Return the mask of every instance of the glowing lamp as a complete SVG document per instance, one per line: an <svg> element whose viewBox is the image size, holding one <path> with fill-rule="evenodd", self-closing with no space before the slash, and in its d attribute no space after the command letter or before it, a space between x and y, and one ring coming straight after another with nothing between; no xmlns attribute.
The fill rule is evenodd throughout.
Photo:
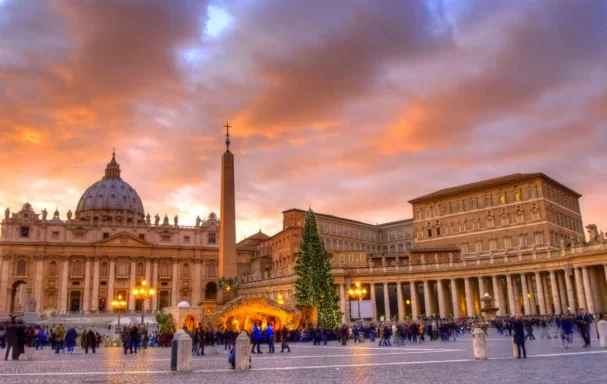
<svg viewBox="0 0 607 384"><path fill-rule="evenodd" d="M134 289L133 292L134 295L138 295L139 293L138 289Z"/></svg>
<svg viewBox="0 0 607 384"><path fill-rule="evenodd" d="M155 290L154 289L150 289L149 292L150 295L154 295L155 294Z"/></svg>
<svg viewBox="0 0 607 384"><path fill-rule="evenodd" d="M141 283L142 286L146 286L147 283L144 279Z"/></svg>

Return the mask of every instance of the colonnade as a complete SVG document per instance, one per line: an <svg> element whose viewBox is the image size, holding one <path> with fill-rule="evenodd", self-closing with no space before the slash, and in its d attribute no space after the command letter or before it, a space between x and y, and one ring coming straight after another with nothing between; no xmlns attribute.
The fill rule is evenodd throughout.
<svg viewBox="0 0 607 384"><path fill-rule="evenodd" d="M511 315L519 312L525 315L546 315L575 312L584 307L589 313L607 312L607 265L579 266L570 265L565 268L541 269L527 272L482 274L444 278L440 277L405 280L401 278L390 281L377 282L378 276L374 276L374 281L359 281L363 286L367 286L373 309L373 317L376 321L382 316L387 320L417 319L421 316L439 316L443 318L481 316L481 299L487 292L494 300L494 306L498 308L497 316ZM348 286L339 289L342 303L342 310L346 308ZM344 321L349 320L346 313Z"/></svg>

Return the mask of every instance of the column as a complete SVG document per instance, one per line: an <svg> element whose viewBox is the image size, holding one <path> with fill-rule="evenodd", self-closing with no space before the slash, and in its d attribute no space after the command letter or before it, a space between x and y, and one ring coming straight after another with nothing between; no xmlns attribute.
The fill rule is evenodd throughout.
<svg viewBox="0 0 607 384"><path fill-rule="evenodd" d="M158 281L158 260L154 258L153 263L153 267L152 276L151 278L153 286L156 290L156 294L152 298L152 310L157 310L158 306L158 296L159 292ZM202 279L202 276L197 276L198 280Z"/></svg>
<svg viewBox="0 0 607 384"><path fill-rule="evenodd" d="M128 309L132 311L134 311L136 307L135 302L135 298L132 292L133 289L137 286L136 275L136 270L137 264L135 259L131 259L130 270L130 284L128 292Z"/></svg>
<svg viewBox="0 0 607 384"><path fill-rule="evenodd" d="M472 317L476 316L475 311L473 295L469 276L464 279L465 285L465 295L466 299L467 317Z"/></svg>
<svg viewBox="0 0 607 384"><path fill-rule="evenodd" d="M605 275L606 282L607 280L607 264L603 266Z"/></svg>
<svg viewBox="0 0 607 384"><path fill-rule="evenodd" d="M347 318L346 314L345 303L345 288L344 284L339 284L340 305L340 310L342 313L342 317L341 322L344 323L346 322L346 318Z"/></svg>
<svg viewBox="0 0 607 384"><path fill-rule="evenodd" d="M173 260L173 269L171 279L172 294L171 295L171 306L175 306L179 303L179 299L178 274L178 269L179 265L177 260Z"/></svg>
<svg viewBox="0 0 607 384"><path fill-rule="evenodd" d="M91 267L91 263L90 258L86 258L84 272L84 283L83 306L83 311L88 312L90 309L90 305L91 277L91 273L90 271Z"/></svg>
<svg viewBox="0 0 607 384"><path fill-rule="evenodd" d="M513 279L513 289L514 297L515 313L520 313L524 312L524 309L521 309L520 296L519 289L516 278L515 276Z"/></svg>
<svg viewBox="0 0 607 384"><path fill-rule="evenodd" d="M411 296L412 317L413 321L419 319L420 313L417 288L415 281L411 281L410 284L411 290L410 288Z"/></svg>
<svg viewBox="0 0 607 384"><path fill-rule="evenodd" d="M511 315L515 315L518 311L516 307L515 308L514 293L513 286L512 275L506 275L507 285L507 290L509 309Z"/></svg>
<svg viewBox="0 0 607 384"><path fill-rule="evenodd" d="M521 274L521 280L522 292L524 309L525 315L529 315L532 314L530 301L528 297L529 293L526 276L525 274Z"/></svg>
<svg viewBox="0 0 607 384"><path fill-rule="evenodd" d="M564 274L559 273L558 269L555 273L558 286L558 290L560 299L560 306L562 313L566 312L568 305L567 294L567 290L565 287Z"/></svg>
<svg viewBox="0 0 607 384"><path fill-rule="evenodd" d="M439 316L442 318L446 318L448 317L447 308L447 304L445 296L445 291L442 280L437 280L437 285L439 304Z"/></svg>
<svg viewBox="0 0 607 384"><path fill-rule="evenodd" d="M147 283L147 289L152 289L157 290L157 287L154 285L152 285L151 278L151 264L150 262L147 258L145 261L145 280ZM143 307L144 311L150 311L151 301L149 298L148 300L144 300ZM197 302L195 302L190 305L194 306L197 305ZM195 278L194 280L194 284L195 286L197 280ZM159 294L156 291L155 295ZM193 292L192 297L194 297L194 293Z"/></svg>
<svg viewBox="0 0 607 384"><path fill-rule="evenodd" d="M430 293L430 281L426 280L423 282L424 286L424 296L425 312L425 316L429 318L432 314L431 291Z"/></svg>
<svg viewBox="0 0 607 384"><path fill-rule="evenodd" d="M372 306L373 316L373 320L376 321L377 321L376 299L375 290L375 284L372 282L370 285L370 291Z"/></svg>
<svg viewBox="0 0 607 384"><path fill-rule="evenodd" d="M397 282L397 292L398 308L398 312L397 321L399 321L404 318L404 314L403 307L404 309L403 301L402 288L402 284L399 282Z"/></svg>
<svg viewBox="0 0 607 384"><path fill-rule="evenodd" d="M535 315L536 315L538 310L537 295L533 288L533 279L532 275L526 275L527 286L528 288L528 293L530 293L529 301L530 303L530 314Z"/></svg>
<svg viewBox="0 0 607 384"><path fill-rule="evenodd" d="M502 307L501 299L501 289L500 289L498 277L495 275L492 276L493 294L495 306L495 307L499 308L497 312L496 313L497 316L502 316L505 312Z"/></svg>
<svg viewBox="0 0 607 384"><path fill-rule="evenodd" d="M388 284L386 281L384 284L383 282L384 294L384 298L385 316L385 320L387 321L391 321L391 316L389 302L389 293Z"/></svg>
<svg viewBox="0 0 607 384"><path fill-rule="evenodd" d="M543 290L544 296L544 300L546 308L546 313L548 314L552 314L554 313L553 309L552 296L550 293L549 282L549 276L545 276L541 279L542 281Z"/></svg>
<svg viewBox="0 0 607 384"><path fill-rule="evenodd" d="M481 275L480 277L478 277L479 295L479 300L483 298L484 294L487 293L485 288L485 284L484 279Z"/></svg>
<svg viewBox="0 0 607 384"><path fill-rule="evenodd" d="M8 294L8 281L9 271L11 263L11 256L5 255L0 257L2 259L2 263L0 266L0 316L4 317L8 315L8 300L7 302Z"/></svg>
<svg viewBox="0 0 607 384"><path fill-rule="evenodd" d="M114 288L115 282L115 259L111 257L109 265L108 289L108 291L106 301L106 310L111 312L112 308L111 303L115 298L115 292Z"/></svg>
<svg viewBox="0 0 607 384"><path fill-rule="evenodd" d="M451 289L451 295L453 311L453 317L456 319L460 317L459 295L457 283L456 279L451 279L450 283Z"/></svg>
<svg viewBox="0 0 607 384"><path fill-rule="evenodd" d="M589 275L588 268L589 267L585 266L581 268L583 277L583 282L585 294L585 299L587 307L587 312L591 314L595 314L594 302L592 293L593 291L591 285Z"/></svg>
<svg viewBox="0 0 607 384"><path fill-rule="evenodd" d="M193 303L191 305L196 307L201 300L201 292L202 270L202 266L200 261L196 260L194 263L194 269L193 288L194 292L192 298Z"/></svg>
<svg viewBox="0 0 607 384"><path fill-rule="evenodd" d="M42 295L43 275L44 261L42 255L37 255L35 259L36 261L36 271L34 283L34 297L36 301L36 309L35 309L38 313L42 312L43 307L42 302L43 298Z"/></svg>
<svg viewBox="0 0 607 384"><path fill-rule="evenodd" d="M568 305L567 310L572 312L576 312L578 307L577 304L578 303L575 298L575 295L573 285L570 274L565 271L564 276L565 274L565 280L567 295L567 299ZM565 311L565 308L562 309Z"/></svg>
<svg viewBox="0 0 607 384"><path fill-rule="evenodd" d="M67 310L68 279L69 269L69 260L67 257L62 259L62 269L60 286L59 299L59 305L58 309L59 313L65 313Z"/></svg>
<svg viewBox="0 0 607 384"><path fill-rule="evenodd" d="M583 287L583 279L582 274L580 270L580 268L575 267L574 270L576 287L577 295L578 310L582 308L586 308L587 309L585 297Z"/></svg>
<svg viewBox="0 0 607 384"><path fill-rule="evenodd" d="M100 259L95 256L93 266L93 280L91 306L91 310L95 311L99 311L99 303L100 271ZM106 302L111 302L113 298L108 296L106 298Z"/></svg>
<svg viewBox="0 0 607 384"><path fill-rule="evenodd" d="M535 276L537 289L537 297L538 295L537 302L538 302L540 315L544 315L548 313L546 309L546 304L542 280L540 272L535 272Z"/></svg>
<svg viewBox="0 0 607 384"><path fill-rule="evenodd" d="M553 301L554 305L555 313L558 314L562 313L561 302L560 304L559 293L558 284L555 271L553 270L551 271L550 272L550 276L552 292Z"/></svg>

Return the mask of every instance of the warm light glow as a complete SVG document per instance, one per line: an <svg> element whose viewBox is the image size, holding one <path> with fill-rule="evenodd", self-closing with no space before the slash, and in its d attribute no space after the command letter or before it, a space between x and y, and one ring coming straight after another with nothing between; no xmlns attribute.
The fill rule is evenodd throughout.
<svg viewBox="0 0 607 384"><path fill-rule="evenodd" d="M134 295L138 295L139 293L140 292L136 289L134 289L133 292Z"/></svg>
<svg viewBox="0 0 607 384"><path fill-rule="evenodd" d="M360 287L360 283L358 282L354 285L356 285L356 287Z"/></svg>
<svg viewBox="0 0 607 384"><path fill-rule="evenodd" d="M226 288L226 291L230 291L231 289L230 285L229 287L228 285Z"/></svg>
<svg viewBox="0 0 607 384"><path fill-rule="evenodd" d="M121 300L122 299L122 295L118 295L118 300Z"/></svg>
<svg viewBox="0 0 607 384"><path fill-rule="evenodd" d="M362 293L360 289L358 289L354 292L358 295L361 295Z"/></svg>
<svg viewBox="0 0 607 384"><path fill-rule="evenodd" d="M149 292L150 295L154 295L155 294L155 290L154 289L150 289Z"/></svg>
<svg viewBox="0 0 607 384"><path fill-rule="evenodd" d="M126 306L127 303L125 301L121 301L120 304L120 306Z"/></svg>
<svg viewBox="0 0 607 384"><path fill-rule="evenodd" d="M406 302L407 305L410 305L411 301L410 303L410 300L407 299Z"/></svg>
<svg viewBox="0 0 607 384"><path fill-rule="evenodd" d="M527 295L528 298L531 298L531 294L529 292Z"/></svg>
<svg viewBox="0 0 607 384"><path fill-rule="evenodd" d="M140 295L144 295L146 294L146 290L144 289L140 289L139 292Z"/></svg>
<svg viewBox="0 0 607 384"><path fill-rule="evenodd" d="M120 304L118 302L114 300L114 301L111 302L111 304L114 308L114 306L118 306Z"/></svg>
<svg viewBox="0 0 607 384"><path fill-rule="evenodd" d="M147 283L144 279L141 283L142 286L146 286Z"/></svg>
<svg viewBox="0 0 607 384"><path fill-rule="evenodd" d="M352 289L350 289L349 292L350 295L354 295L354 290Z"/></svg>
<svg viewBox="0 0 607 384"><path fill-rule="evenodd" d="M363 289L362 292L363 296L364 295L367 293L366 289Z"/></svg>

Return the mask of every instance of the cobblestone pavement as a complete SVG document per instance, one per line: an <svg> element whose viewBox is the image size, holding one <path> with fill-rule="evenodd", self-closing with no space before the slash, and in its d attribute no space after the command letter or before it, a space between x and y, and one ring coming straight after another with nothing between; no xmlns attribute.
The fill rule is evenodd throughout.
<svg viewBox="0 0 607 384"><path fill-rule="evenodd" d="M33 361L0 361L0 383L12 384L43 383L195 383L211 380L215 383L261 382L278 383L374 383L396 380L407 383L444 383L453 381L471 383L570 383L581 380L585 382L607 382L607 349L599 349L595 334L590 349L581 348L581 341L577 338L572 348L564 349L559 339L527 341L528 360L512 359L512 344L510 339L490 330L488 341L489 361L477 361L473 359L472 342L469 335L463 336L456 342L433 342L395 347L380 347L369 342L344 347L334 342L326 346L314 346L308 343L292 343L292 353L280 353L256 355L252 357L253 370L238 373L228 369L227 356L222 350L214 355L193 358L193 373L175 373L170 371L169 349L149 349L136 355L124 355L121 348L103 348L96 354L86 354L78 348L73 355L56 354L49 350L35 351Z"/></svg>

